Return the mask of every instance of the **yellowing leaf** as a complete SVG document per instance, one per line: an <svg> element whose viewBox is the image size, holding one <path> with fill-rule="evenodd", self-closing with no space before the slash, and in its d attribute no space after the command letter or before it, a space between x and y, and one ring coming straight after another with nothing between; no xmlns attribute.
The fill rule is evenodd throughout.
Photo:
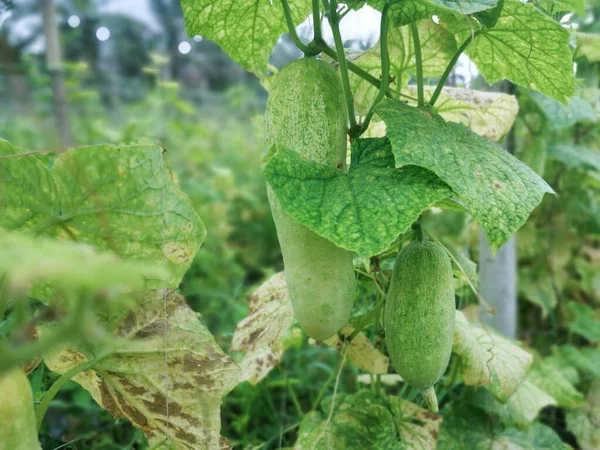
<svg viewBox="0 0 600 450"><path fill-rule="evenodd" d="M199 321L196 313L189 308L182 296L170 291L147 291L138 295L139 304L114 325L114 338L118 339L110 344L97 344L92 352L86 349L70 348L45 358L45 362L52 371L63 373L82 362L96 358L98 362L91 369L79 373L73 379L90 392L93 398L116 418L127 418L153 441L168 436L174 448L194 450L212 450L220 446L220 407L223 395L230 391L237 382L239 367L219 348L211 334ZM167 319L165 323L165 307Z"/></svg>
<svg viewBox="0 0 600 450"><path fill-rule="evenodd" d="M280 362L283 351L282 339L287 333L294 322L294 318L291 303L288 296L283 271L274 275L250 295L249 315L238 324L232 340L231 351L240 351L246 353L240 364L242 372L240 381L248 380L252 384L256 384L263 378Z"/></svg>
<svg viewBox="0 0 600 450"><path fill-rule="evenodd" d="M394 396L389 396L390 407L398 429L401 441L407 444L407 448L411 449L428 450L435 450L438 432L443 416L435 414L408 401Z"/></svg>
<svg viewBox="0 0 600 450"><path fill-rule="evenodd" d="M347 346L346 353L347 359L363 371L375 374L387 374L389 362L389 358L384 355L375 348L367 337L361 332L354 337L351 343ZM334 347L341 351L344 347L337 334L332 337L322 342L330 347ZM348 338L355 330L350 326L346 326L339 332Z"/></svg>
<svg viewBox="0 0 600 450"><path fill-rule="evenodd" d="M453 351L461 360L460 368L463 380L467 385L476 386L489 385L489 389L496 398L503 402L509 399L523 381L533 362L533 357L528 353L509 340L478 326L469 324L461 312L457 310L456 315Z"/></svg>
<svg viewBox="0 0 600 450"><path fill-rule="evenodd" d="M503 93L476 91L462 88L444 87L436 103L434 108L446 121L459 123L463 124L481 136L494 141L498 141L508 133L514 122L519 109L518 103L515 96ZM416 88L412 85L404 88L411 96L416 97ZM425 92L426 101L433 92L434 87L426 87Z"/></svg>

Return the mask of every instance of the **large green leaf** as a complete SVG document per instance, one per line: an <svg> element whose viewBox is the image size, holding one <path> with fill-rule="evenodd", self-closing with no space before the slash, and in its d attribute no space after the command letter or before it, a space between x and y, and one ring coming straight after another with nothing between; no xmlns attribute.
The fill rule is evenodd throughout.
<svg viewBox="0 0 600 450"><path fill-rule="evenodd" d="M473 216L485 230L492 248L499 248L523 224L546 192L552 193L550 186L532 170L500 147L488 140L479 136L460 124L445 121L435 112L427 108L415 108L393 100L384 100L377 108L377 113L386 123L388 137L391 143L397 167L416 165L432 171L451 187L469 209Z"/></svg>
<svg viewBox="0 0 600 450"><path fill-rule="evenodd" d="M365 256L373 255L385 249L418 218L421 212L437 201L452 195L452 191L431 172L414 166L396 169L389 141L384 138L358 139L353 144L353 163L348 171L321 165L303 158L292 150L274 147L265 160L264 175L287 213L316 233L330 240L337 245Z"/></svg>
<svg viewBox="0 0 600 450"><path fill-rule="evenodd" d="M489 390L500 402L506 402L517 390L524 380L533 362L533 357L514 343L487 329L469 323L461 312L456 312L453 346L452 352L460 358L460 373L464 383L471 386L489 386Z"/></svg>
<svg viewBox="0 0 600 450"><path fill-rule="evenodd" d="M439 13L455 13L460 16L494 8L497 4L499 0L400 0L392 0L393 4L390 9L390 16L395 27L412 23ZM387 0L366 0L369 5L381 12Z"/></svg>
<svg viewBox="0 0 600 450"><path fill-rule="evenodd" d="M270 55L280 36L288 31L284 16L283 9L280 1L260 0L182 0L181 4L184 15L187 33L191 36L200 35L217 43L231 58L245 69L250 71L261 77L265 75ZM288 0L295 24L299 24L307 17L311 10L311 2L307 0Z"/></svg>
<svg viewBox="0 0 600 450"><path fill-rule="evenodd" d="M524 430L508 427L484 414L482 410L468 405L452 406L445 416L440 428L437 450L455 450L459 449L480 450L500 449L513 450L529 450L533 449L556 450L568 450L570 447L562 442L559 436L550 428L539 423L534 423Z"/></svg>
<svg viewBox="0 0 600 450"><path fill-rule="evenodd" d="M572 408L580 405L583 401L583 395L576 389L571 381L563 371L567 366L563 364L564 360L554 357L549 357L535 363L528 375L528 380L556 399L558 405L562 407Z"/></svg>
<svg viewBox="0 0 600 450"><path fill-rule="evenodd" d="M485 79L491 84L506 78L516 84L536 90L563 103L567 101L575 92L575 83L571 52L569 48L569 32L530 4L525 4L519 1L506 1L496 27L482 29L465 51L475 63ZM442 23L463 42L481 27L476 21L451 15L443 17Z"/></svg>
<svg viewBox="0 0 600 450"><path fill-rule="evenodd" d="M51 370L62 373L83 362L98 359L93 368L79 373L73 379L90 392L93 398L116 418L127 418L152 440L169 435L172 446L178 449L209 450L219 448L220 410L223 395L230 391L237 381L239 368L218 346L207 328L200 322L197 314L189 307L181 296L171 291L148 291L139 294L137 307L126 314L114 324L113 333L116 340L112 343L97 343L93 349L81 348L70 348L49 356L44 360Z"/></svg>
<svg viewBox="0 0 600 450"><path fill-rule="evenodd" d="M591 347L585 348L579 348L569 345L564 345L555 349L557 356L561 359L565 361L565 364L569 364L576 368L587 376L588 375L600 380L600 349Z"/></svg>
<svg viewBox="0 0 600 450"><path fill-rule="evenodd" d="M569 128L579 122L595 122L596 118L593 106L588 102L577 96L570 99L566 105L559 102L536 91L527 90L527 94L538 106L545 115L552 130L561 130Z"/></svg>
<svg viewBox="0 0 600 450"><path fill-rule="evenodd" d="M125 145L121 146L103 145L71 149L56 158L53 168L49 171L33 154L17 155L17 150L4 141L0 141L0 206L4 212L0 217L0 225L8 230L18 230L91 244L101 250L111 251L124 259L130 259L164 263L169 273L164 279L148 279L145 287L177 287L206 235L205 228L186 195L178 188L165 164L162 147L154 145Z"/></svg>

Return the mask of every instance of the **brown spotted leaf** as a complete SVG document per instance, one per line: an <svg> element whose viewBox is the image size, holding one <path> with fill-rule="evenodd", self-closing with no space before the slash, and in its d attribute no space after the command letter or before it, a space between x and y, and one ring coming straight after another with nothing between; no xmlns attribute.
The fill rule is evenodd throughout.
<svg viewBox="0 0 600 450"><path fill-rule="evenodd" d="M283 351L282 339L288 332L294 321L292 307L287 292L284 275L281 271L270 278L250 295L249 315L238 324L232 340L231 351L246 352L240 364L242 370L240 381L248 381L252 384L256 384L263 378L280 362Z"/></svg>
<svg viewBox="0 0 600 450"><path fill-rule="evenodd" d="M376 374L387 374L388 371L389 359L373 346L369 340L362 332L357 334L350 344L346 351L346 355L349 360L360 369L365 372ZM334 347L340 350L343 348L343 344L337 334L332 337L322 342L330 347ZM339 332L348 338L354 331L354 327L346 326Z"/></svg>
<svg viewBox="0 0 600 450"><path fill-rule="evenodd" d="M168 435L173 448L195 450L220 448L220 407L223 396L235 386L240 368L218 347L213 337L180 295L172 291L146 291L137 296L138 306L115 324L112 344L98 346L94 351L71 348L46 358L45 362L51 370L62 373L84 361L97 357L98 361L94 368L79 373L73 379L90 392L93 398L116 418L127 418L155 442ZM165 339L165 309L167 315Z"/></svg>
<svg viewBox="0 0 600 450"><path fill-rule="evenodd" d="M411 402L396 396L389 396L390 408L397 426L401 440L407 444L407 448L425 450L435 450L436 446L437 437L442 420L442 416L433 413Z"/></svg>

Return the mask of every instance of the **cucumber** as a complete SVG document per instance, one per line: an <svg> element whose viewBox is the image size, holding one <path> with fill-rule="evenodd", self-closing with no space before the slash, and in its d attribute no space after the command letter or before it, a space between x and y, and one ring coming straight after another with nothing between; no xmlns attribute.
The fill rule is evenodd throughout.
<svg viewBox="0 0 600 450"><path fill-rule="evenodd" d="M40 448L37 436L36 421L33 406L33 398L30 384L26 376L21 369L17 369L0 376L0 391L2 400L0 403L0 450L35 450Z"/></svg>
<svg viewBox="0 0 600 450"><path fill-rule="evenodd" d="M265 126L267 150L274 144L294 150L307 159L340 168L346 168L347 136L347 117L343 90L338 74L329 64L313 58L303 58L286 65L274 79L268 101L265 116ZM350 317L354 298L355 279L352 261L352 253L338 247L328 240L317 235L286 214L270 187L267 187L269 200L284 261L286 284L296 318L306 333L317 341L329 338L347 324Z"/></svg>
<svg viewBox="0 0 600 450"><path fill-rule="evenodd" d="M450 260L444 249L437 243L415 241L405 247L399 252L394 265L391 282L386 300L384 324L386 344L392 364L399 375L409 384L420 389L430 410L437 412L437 401L433 385L443 374L448 364L452 348L455 314L455 301L452 269Z"/></svg>

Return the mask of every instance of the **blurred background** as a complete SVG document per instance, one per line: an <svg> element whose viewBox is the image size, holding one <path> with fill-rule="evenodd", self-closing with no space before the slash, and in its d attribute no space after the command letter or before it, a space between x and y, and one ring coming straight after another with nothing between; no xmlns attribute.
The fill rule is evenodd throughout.
<svg viewBox="0 0 600 450"><path fill-rule="evenodd" d="M209 234L180 289L226 352L237 323L248 313L247 293L283 266L259 165L263 150L262 118L268 95L258 80L229 59L218 46L200 36L187 37L178 0L0 0L0 136L26 151L47 150L110 142L158 141L167 151L167 161L206 225ZM515 128L513 151L543 176L560 195L546 198L517 236L516 272L518 279L518 336L546 357L561 343L585 349L599 336L593 329L600 304L600 134L598 130L600 59L585 57L577 60L582 106L561 120L554 104L525 91L517 91L521 108ZM338 365L336 350L310 345L300 338L291 352L286 352L282 364L254 388L245 382L224 399L222 433L238 448L277 448L294 442L294 428ZM42 428L41 440L44 449L116 449L145 448L144 436L127 422L113 419L106 411L97 406L86 391L71 381L54 401ZM465 213L432 211L424 219L425 226L448 245L477 262L479 243L478 228ZM366 49L377 42L378 12L367 9L347 15L343 30L347 47ZM567 20L585 33L600 33L598 1ZM282 36L270 59L274 69L301 55L287 36ZM541 417L569 443L576 445L559 408L550 407ZM42 365L30 375L35 395L40 396L56 377ZM458 86L482 84L464 57L452 80ZM365 312L375 298L369 280L360 280L356 303L359 312ZM345 366L339 389L351 392L357 391L356 368ZM466 283L457 293L464 306L476 301ZM311 28L306 22L298 28L302 38L310 41ZM581 107L589 112L578 117Z"/></svg>

